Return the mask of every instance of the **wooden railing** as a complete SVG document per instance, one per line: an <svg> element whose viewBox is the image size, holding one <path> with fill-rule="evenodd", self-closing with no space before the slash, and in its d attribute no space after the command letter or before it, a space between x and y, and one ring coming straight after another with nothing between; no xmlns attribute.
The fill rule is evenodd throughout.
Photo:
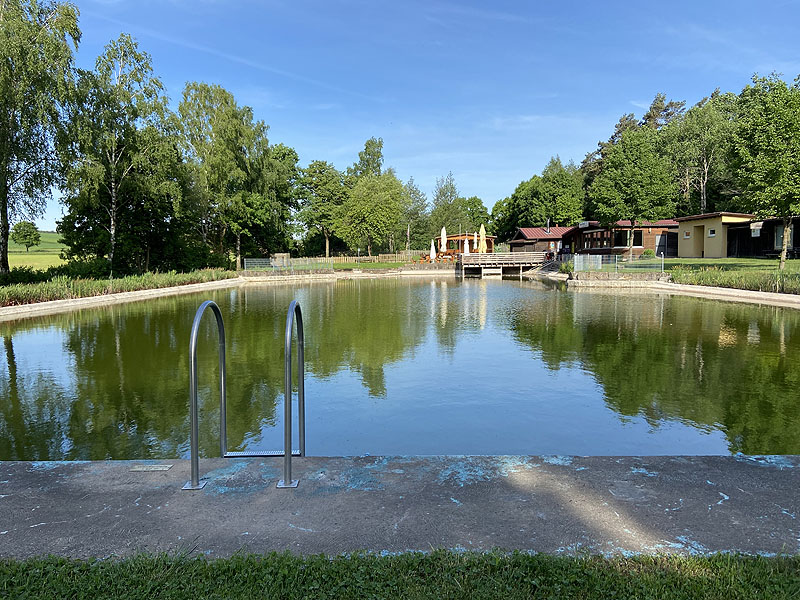
<svg viewBox="0 0 800 600"><path fill-rule="evenodd" d="M539 264L545 262L546 252L498 252L494 253L461 255L461 261L463 265L472 266L487 266L498 265L496 266Z"/></svg>

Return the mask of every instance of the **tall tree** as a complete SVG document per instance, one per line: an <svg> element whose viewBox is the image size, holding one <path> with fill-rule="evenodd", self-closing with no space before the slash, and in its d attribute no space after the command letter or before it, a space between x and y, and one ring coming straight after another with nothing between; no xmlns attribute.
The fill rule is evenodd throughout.
<svg viewBox="0 0 800 600"><path fill-rule="evenodd" d="M372 248L376 240L385 239L388 234L396 228L400 215L404 192L402 183L392 173L388 172L378 176L370 175L360 178L351 191L340 212L338 231L351 248L359 247L363 244L367 246L368 255L372 256Z"/></svg>
<svg viewBox="0 0 800 600"><path fill-rule="evenodd" d="M302 172L298 187L303 207L299 215L301 221L308 227L318 229L325 238L325 256L330 257L330 239L333 235L338 219L339 213L348 196L343 174L336 169L333 164L323 161L312 161Z"/></svg>
<svg viewBox="0 0 800 600"><path fill-rule="evenodd" d="M595 217L595 208L592 203L588 192L595 178L603 169L603 160L610 147L617 143L625 132L637 129L640 125L633 113L628 113L621 116L616 125L614 131L608 141L599 141L595 150L587 154L581 163L580 168L583 179L583 185L585 193L585 201L584 214L589 217Z"/></svg>
<svg viewBox="0 0 800 600"><path fill-rule="evenodd" d="M633 232L636 225L644 220L657 220L671 215L675 193L675 185L670 171L656 151L656 132L648 127L623 133L619 141L609 148L604 159L604 168L594 181L589 191L602 223L612 224L619 220L629 220L628 253L632 254Z"/></svg>
<svg viewBox="0 0 800 600"><path fill-rule="evenodd" d="M78 10L73 4L32 0L0 0L0 274L9 273L8 246L10 220L17 218L33 218L43 214L51 189L58 176L54 143L63 124L63 113L72 82L73 54L81 35L78 26Z"/></svg>
<svg viewBox="0 0 800 600"><path fill-rule="evenodd" d="M199 189L198 198L204 216L199 223L201 236L221 257L227 254L226 239L233 237L237 269L241 268L242 237L259 235L264 227L284 230L289 208L293 205L297 155L293 150L281 145L270 147L267 136L268 126L262 121L254 121L252 108L245 106L239 106L231 93L220 86L201 83L189 83L185 88L179 110L183 127L183 142Z"/></svg>
<svg viewBox="0 0 800 600"><path fill-rule="evenodd" d="M745 188L745 199L750 209L760 217L777 217L782 219L783 231L780 264L780 270L784 269L792 224L794 216L800 214L800 76L795 80L793 85L789 85L774 73L768 77L753 77L753 85L748 85L740 94L740 116L736 134L735 149L738 161L738 174Z"/></svg>
<svg viewBox="0 0 800 600"><path fill-rule="evenodd" d="M405 246L407 250L414 249L422 249L426 248L430 238L428 236L430 213L426 196L416 184L412 176L404 186L405 204L405 212L400 227L400 237L405 239Z"/></svg>
<svg viewBox="0 0 800 600"><path fill-rule="evenodd" d="M179 192L178 188L162 179L157 158L175 154L175 139L170 133L167 103L160 80L153 75L149 54L139 51L137 41L123 33L117 40L110 42L96 62L95 72L81 71L79 75L77 102L71 116L70 143L66 150L68 204L87 202L103 212L107 219L104 226L108 233L108 266L112 276L119 223L136 201L142 186L175 197Z"/></svg>
<svg viewBox="0 0 800 600"><path fill-rule="evenodd" d="M729 94L721 96L717 89L709 98L705 98L663 130L665 153L675 164L684 205L688 209L688 198L692 190L697 190L699 197L699 211L704 214L709 208L709 185L713 178L721 179L727 172L727 164L726 160L733 135L733 104L736 98Z"/></svg>
<svg viewBox="0 0 800 600"><path fill-rule="evenodd" d="M383 152L383 142L382 138L371 137L365 143L364 151L359 152L359 160L347 169L347 174L353 181L353 186L358 179L367 176L378 176L382 174L382 166L384 161Z"/></svg>
<svg viewBox="0 0 800 600"><path fill-rule="evenodd" d="M657 93L648 110L643 116L640 125L654 129L659 130L665 127L678 118L683 113L685 105L685 101L666 100L666 95L662 93Z"/></svg>
<svg viewBox="0 0 800 600"><path fill-rule="evenodd" d="M556 223L566 226L574 225L580 221L583 213L583 192L580 179L576 172L578 170L572 164L568 170L557 156L550 159L542 173L539 189L539 197L544 206L544 213L551 223Z"/></svg>
<svg viewBox="0 0 800 600"><path fill-rule="evenodd" d="M473 227L463 198L460 197L452 172L449 172L445 177L437 178L434 190L433 205L429 222L429 237L437 237L440 231L443 226L452 233L457 232L460 226L465 230Z"/></svg>

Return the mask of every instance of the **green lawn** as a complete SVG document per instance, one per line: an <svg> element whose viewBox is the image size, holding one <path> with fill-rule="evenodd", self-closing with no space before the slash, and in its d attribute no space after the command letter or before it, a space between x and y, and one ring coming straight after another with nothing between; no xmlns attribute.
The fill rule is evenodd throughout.
<svg viewBox="0 0 800 600"><path fill-rule="evenodd" d="M759 291L800 294L800 259L787 260L784 272L779 272L779 259L752 259L728 258L726 259L670 259L665 262L665 269L669 271L675 283L710 286Z"/></svg>
<svg viewBox="0 0 800 600"><path fill-rule="evenodd" d="M226 560L142 555L123 560L105 559L89 561L67 560L52 557L25 561L0 560L0 595L9 598L112 598L116 600L160 598L247 599L291 599L494 598L506 600L540 598L578 599L601 598L638 599L796 599L800 590L800 557L759 557L726 555L682 557L674 556L601 558L597 556L557 557L542 554L506 553L477 554L438 550L430 554L412 553L384 556L359 554L343 557L240 554Z"/></svg>
<svg viewBox="0 0 800 600"><path fill-rule="evenodd" d="M677 265L691 269L707 269L711 268L728 271L754 271L775 272L779 269L779 259L753 258L734 258L702 259L672 258L670 259L665 259L665 269L669 269ZM786 273L800 273L800 259L791 259L786 261Z"/></svg>
<svg viewBox="0 0 800 600"><path fill-rule="evenodd" d="M9 263L11 267L29 266L35 269L45 269L52 266L63 264L64 261L60 258L60 252L65 246L58 242L60 234L53 232L45 232L41 232L41 244L30 248L27 252L24 246L16 244L9 239Z"/></svg>

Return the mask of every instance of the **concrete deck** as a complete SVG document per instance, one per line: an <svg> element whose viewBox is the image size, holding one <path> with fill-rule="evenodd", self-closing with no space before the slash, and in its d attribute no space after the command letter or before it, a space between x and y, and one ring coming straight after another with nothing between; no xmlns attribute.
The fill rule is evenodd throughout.
<svg viewBox="0 0 800 600"><path fill-rule="evenodd" d="M375 457L294 459L294 476L301 478L297 489L276 489L283 459L202 459L200 476L209 483L200 492L180 489L189 477L189 461L31 462L0 462L0 556L21 558L46 554L76 557L124 556L137 551L195 552L219 558L240 551L265 552L270 550L334 554L363 550L379 553L444 548L487 550L497 547L554 553L702 553L724 551L767 554L800 552L800 457L513 457ZM158 464L173 466L167 471L134 470Z"/></svg>

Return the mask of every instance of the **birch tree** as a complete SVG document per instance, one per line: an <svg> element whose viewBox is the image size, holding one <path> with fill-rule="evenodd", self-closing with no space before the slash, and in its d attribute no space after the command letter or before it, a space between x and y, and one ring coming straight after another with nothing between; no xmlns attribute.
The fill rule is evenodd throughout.
<svg viewBox="0 0 800 600"><path fill-rule="evenodd" d="M167 101L160 80L153 75L149 55L139 50L137 42L127 34L122 34L118 39L110 42L96 62L96 70L80 72L70 131L71 143L66 152L67 168L67 187L72 201L89 203L104 214L106 221L104 227L108 234L107 258L110 272L113 277L115 253L119 223L135 200L137 186L144 184L134 180L151 175L149 167L156 155L175 152L173 140L166 133L168 120ZM160 183L153 181L149 187L157 187Z"/></svg>
<svg viewBox="0 0 800 600"><path fill-rule="evenodd" d="M55 142L64 121L63 114L69 95L73 72L73 53L80 39L77 8L73 4L31 0L0 0L0 274L9 273L8 246L11 219L36 218L44 213L52 185L58 180L58 162L55 156Z"/></svg>

